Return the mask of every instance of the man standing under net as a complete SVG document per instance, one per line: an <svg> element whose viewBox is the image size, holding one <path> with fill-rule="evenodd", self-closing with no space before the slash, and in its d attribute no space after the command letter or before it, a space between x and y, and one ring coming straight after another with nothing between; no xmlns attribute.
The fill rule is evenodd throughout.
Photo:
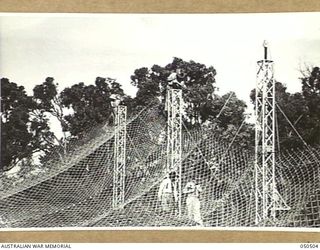
<svg viewBox="0 0 320 250"><path fill-rule="evenodd" d="M195 180L190 180L186 185L184 189L183 188L183 193L187 194L186 204L187 208L188 219L195 222L200 226L204 226L201 216L201 212L200 210L201 206L199 198L200 194L203 191L201 187L198 183L197 185Z"/></svg>
<svg viewBox="0 0 320 250"><path fill-rule="evenodd" d="M166 213L175 212L176 206L177 200L178 202L177 182L177 177L176 172L170 172L164 179L161 183L159 188L158 195L158 199L161 203L161 205L162 211Z"/></svg>

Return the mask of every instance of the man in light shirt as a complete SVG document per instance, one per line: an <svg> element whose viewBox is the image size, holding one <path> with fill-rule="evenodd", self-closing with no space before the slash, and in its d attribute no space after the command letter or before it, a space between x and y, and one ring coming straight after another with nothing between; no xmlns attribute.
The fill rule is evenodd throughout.
<svg viewBox="0 0 320 250"><path fill-rule="evenodd" d="M166 213L173 212L175 211L177 200L178 202L177 182L177 176L175 172L172 172L167 175L161 183L159 188L158 195L158 199L161 203L162 211Z"/></svg>
<svg viewBox="0 0 320 250"><path fill-rule="evenodd" d="M178 68L175 72L173 72L169 75L167 79L168 83L168 87L173 88L186 88L185 83L185 79L184 79L186 75L183 71L183 70Z"/></svg>
<svg viewBox="0 0 320 250"><path fill-rule="evenodd" d="M183 190L183 193L187 194L186 204L187 208L187 212L189 220L191 220L195 222L200 226L204 226L201 216L200 206L201 208L199 197L202 190L201 186L197 184L195 180L190 180L186 185Z"/></svg>

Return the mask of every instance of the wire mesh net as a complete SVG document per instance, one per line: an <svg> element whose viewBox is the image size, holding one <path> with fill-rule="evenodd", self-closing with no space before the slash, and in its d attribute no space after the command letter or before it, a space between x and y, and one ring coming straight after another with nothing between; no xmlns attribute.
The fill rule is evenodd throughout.
<svg viewBox="0 0 320 250"><path fill-rule="evenodd" d="M179 217L176 209L164 212L158 198L159 186L166 174L167 147L166 142L166 118L160 115L158 105L146 109L128 119L127 126L125 196L124 209L112 209L114 149L114 128L107 125L96 130L83 141L70 149L68 154L61 157L53 157L47 163L44 171L37 175L16 179L1 178L2 183L0 193L0 227L18 228L43 227L73 227L84 226L107 227L130 227L195 226L195 222L187 217L186 194L182 194L182 211ZM254 156L254 152L226 143L215 133L214 129L202 128L189 129L183 128L182 135L182 187L191 179L196 179L203 191L200 196L201 216L205 227L224 227L255 226ZM290 209L277 211L277 219L274 223L275 226L293 227L320 227L320 173L319 169L320 149L307 147L277 153L276 166L276 182L279 193Z"/></svg>

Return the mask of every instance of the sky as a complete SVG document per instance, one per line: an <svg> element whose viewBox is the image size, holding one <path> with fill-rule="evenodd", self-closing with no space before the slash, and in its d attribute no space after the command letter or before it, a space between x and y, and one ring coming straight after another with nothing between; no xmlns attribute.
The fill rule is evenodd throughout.
<svg viewBox="0 0 320 250"><path fill-rule="evenodd" d="M215 68L217 72L216 85L219 89L219 95L232 91L249 105L248 112L252 111L249 95L256 83L256 61L263 58L263 41L268 40L271 58L275 61L275 79L286 84L290 92L300 91L301 87L299 79L301 75L300 70L308 66L320 65L320 12L309 13L244 14L79 14L0 14L0 77L5 77L18 84L24 86L30 95L35 85L40 84L49 76L54 78L59 84L60 90L77 83L93 84L97 76L114 78L121 83L126 93L133 96L137 90L130 84L130 77L138 67L150 67L156 64L164 66L171 62L174 57L179 57L187 61L192 60Z"/></svg>

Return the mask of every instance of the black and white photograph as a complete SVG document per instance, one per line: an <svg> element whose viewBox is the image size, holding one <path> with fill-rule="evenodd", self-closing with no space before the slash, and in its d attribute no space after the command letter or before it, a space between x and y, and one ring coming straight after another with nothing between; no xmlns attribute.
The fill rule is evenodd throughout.
<svg viewBox="0 0 320 250"><path fill-rule="evenodd" d="M293 13L199 14L78 14L0 13L1 141L0 192L0 230L33 229L191 229L213 229L257 230L266 229L319 231L320 225L320 12Z"/></svg>

